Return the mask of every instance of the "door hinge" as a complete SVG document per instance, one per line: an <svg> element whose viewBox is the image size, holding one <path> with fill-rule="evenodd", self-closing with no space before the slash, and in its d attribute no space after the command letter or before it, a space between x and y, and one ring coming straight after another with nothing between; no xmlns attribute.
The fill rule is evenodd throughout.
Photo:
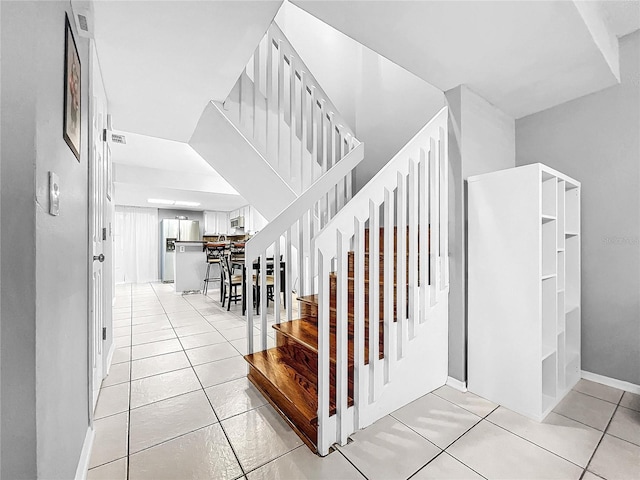
<svg viewBox="0 0 640 480"><path fill-rule="evenodd" d="M105 327L103 327L102 332L102 339L105 340L106 340L107 336L107 328Z"/></svg>
<svg viewBox="0 0 640 480"><path fill-rule="evenodd" d="M107 140L108 130L107 129L103 129L103 142L107 142Z"/></svg>
<svg viewBox="0 0 640 480"><path fill-rule="evenodd" d="M107 229L108 228L104 227L102 229L102 240L105 241L106 241L107 237Z"/></svg>

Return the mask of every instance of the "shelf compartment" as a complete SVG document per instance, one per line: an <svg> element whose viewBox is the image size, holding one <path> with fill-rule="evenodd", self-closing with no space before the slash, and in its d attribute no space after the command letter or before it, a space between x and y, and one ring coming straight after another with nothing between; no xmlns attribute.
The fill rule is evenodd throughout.
<svg viewBox="0 0 640 480"><path fill-rule="evenodd" d="M557 381L558 391L563 391L566 387L565 345L565 336L564 332L559 332L557 339Z"/></svg>
<svg viewBox="0 0 640 480"><path fill-rule="evenodd" d="M571 351L567 348L566 354L565 383L565 387L568 388L573 387L579 380L581 375L581 371L580 354L575 351Z"/></svg>
<svg viewBox="0 0 640 480"><path fill-rule="evenodd" d="M566 234L575 233L577 234L580 230L580 198L579 189L575 188L569 190L565 190L565 227L564 229Z"/></svg>
<svg viewBox="0 0 640 480"><path fill-rule="evenodd" d="M542 307L541 311L542 319L542 352L543 357L548 351L549 345L553 349L555 349L556 340L557 308L557 292L555 279L551 279L542 282L541 290L542 298Z"/></svg>
<svg viewBox="0 0 640 480"><path fill-rule="evenodd" d="M547 410L552 405L555 400L557 392L557 355L555 351L542 361L542 385L543 407L543 411ZM546 405L545 402L549 402Z"/></svg>
<svg viewBox="0 0 640 480"><path fill-rule="evenodd" d="M565 308L565 295L564 291L559 291L557 297L557 332L564 332L566 327L565 324L565 315L566 317Z"/></svg>
<svg viewBox="0 0 640 480"><path fill-rule="evenodd" d="M542 177L541 196L541 210L542 216L551 216L554 220L556 216L557 194L557 181L556 177L551 176L545 179L544 173Z"/></svg>
<svg viewBox="0 0 640 480"><path fill-rule="evenodd" d="M562 180L558 180L557 191L557 250L560 251L564 249L565 241L564 230L565 232L565 182Z"/></svg>
<svg viewBox="0 0 640 480"><path fill-rule="evenodd" d="M561 251L557 253L557 265L556 269L557 275L557 286L558 290L564 290L565 286L565 251Z"/></svg>
<svg viewBox="0 0 640 480"><path fill-rule="evenodd" d="M556 273L556 222L549 221L551 222L542 223L541 227L542 231L542 257L541 261L542 265L542 275L544 276Z"/></svg>

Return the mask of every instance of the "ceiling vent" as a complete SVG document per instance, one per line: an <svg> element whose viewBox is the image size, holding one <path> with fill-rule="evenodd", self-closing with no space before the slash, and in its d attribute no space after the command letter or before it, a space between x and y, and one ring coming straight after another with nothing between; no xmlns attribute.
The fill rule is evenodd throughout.
<svg viewBox="0 0 640 480"><path fill-rule="evenodd" d="M113 143L124 144L126 144L126 137L123 135L111 133L111 139Z"/></svg>
<svg viewBox="0 0 640 480"><path fill-rule="evenodd" d="M93 27L93 18L89 2L73 0L72 5L73 15L76 28L79 36L87 38L93 38L94 34Z"/></svg>

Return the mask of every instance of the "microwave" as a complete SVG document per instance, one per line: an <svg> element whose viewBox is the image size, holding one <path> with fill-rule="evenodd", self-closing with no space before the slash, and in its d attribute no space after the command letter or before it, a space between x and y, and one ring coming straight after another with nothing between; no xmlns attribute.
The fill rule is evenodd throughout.
<svg viewBox="0 0 640 480"><path fill-rule="evenodd" d="M243 216L240 216L233 218L230 220L230 224L232 228L238 228L243 229L244 227L244 218Z"/></svg>

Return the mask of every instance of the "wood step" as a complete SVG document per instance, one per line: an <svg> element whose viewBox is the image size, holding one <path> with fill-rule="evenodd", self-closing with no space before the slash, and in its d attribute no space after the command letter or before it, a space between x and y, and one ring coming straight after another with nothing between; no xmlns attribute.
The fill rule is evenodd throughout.
<svg viewBox="0 0 640 480"><path fill-rule="evenodd" d="M314 318L305 318L273 325L277 333L307 349L313 354L318 355L318 328ZM332 330L329 335L330 351L330 361L335 364L336 362L336 333ZM352 329L348 334L348 363L351 368L354 364L353 333ZM364 359L365 357L365 364L368 364L368 349L365 345ZM379 358L383 358L382 350ZM381 345L382 348L384 343L382 338Z"/></svg>
<svg viewBox="0 0 640 480"><path fill-rule="evenodd" d="M244 356L250 367L248 377L251 382L263 393L265 397L292 426L305 442L314 448L317 442L317 428L318 389L317 372L310 369L304 364L291 357L283 347L276 347ZM334 415L336 411L335 400L335 386L330 381L330 415ZM348 404L353 406L353 399L349 396Z"/></svg>

